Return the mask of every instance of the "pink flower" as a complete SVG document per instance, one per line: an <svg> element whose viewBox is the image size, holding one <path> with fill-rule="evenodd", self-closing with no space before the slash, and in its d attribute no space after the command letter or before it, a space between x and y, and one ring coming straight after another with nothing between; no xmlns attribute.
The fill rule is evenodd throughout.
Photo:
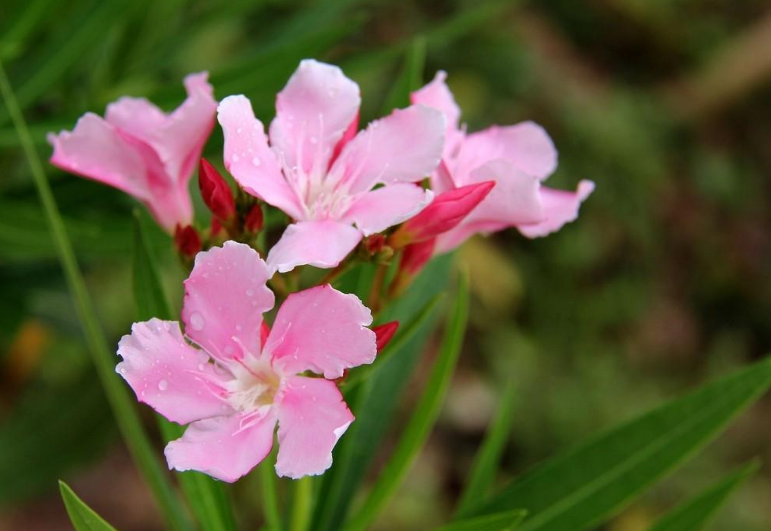
<svg viewBox="0 0 771 531"><path fill-rule="evenodd" d="M87 113L79 119L74 130L49 135L48 140L54 148L50 163L64 170L101 182L130 194L147 206L159 224L169 233L173 233L176 225L187 226L192 222L192 207L188 187L189 180L199 159L203 147L213 127L216 104L207 73L188 75L184 81L188 96L184 103L170 114L166 114L146 99L124 97L107 107L104 119L93 113Z"/></svg>
<svg viewBox="0 0 771 531"><path fill-rule="evenodd" d="M441 110L447 118L446 140L442 164L432 177L434 191L440 193L470 184L493 180L497 185L484 200L457 226L437 239L437 250L441 252L453 249L475 233L490 233L514 226L527 237L544 236L559 229L565 224L576 219L580 205L593 191L594 183L583 179L575 192L550 189L540 184L556 169L557 153L550 138L543 128L532 122L524 122L511 126L493 126L479 132L468 134L459 126L460 110L445 82L446 74L439 71L433 81L412 94L412 103L427 105Z"/></svg>
<svg viewBox="0 0 771 531"><path fill-rule="evenodd" d="M441 112L420 105L394 111L390 116L372 123L356 135L360 100L359 87L337 67L305 59L276 98L277 115L270 125L269 142L262 123L255 118L250 102L243 96L229 96L219 105L218 116L225 138L224 158L226 167L245 190L282 210L294 220L268 255L267 261L272 271L285 272L304 264L325 268L337 266L356 246L363 237L380 232L409 218L421 210L433 196L414 183L431 173L438 165L443 149L445 122Z"/></svg>
<svg viewBox="0 0 771 531"><path fill-rule="evenodd" d="M354 419L333 379L338 378L349 368L374 361L376 354L376 334L365 326L372 324L371 312L354 296L343 294L326 284L290 295L278 311L271 331L263 323L263 314L274 306L274 296L266 284L270 274L267 266L249 246L230 241L197 255L193 271L186 281L182 319L185 325L183 335L179 323L154 319L133 325L131 334L122 338L117 352L124 359L116 368L134 390L138 398L175 423L190 424L183 437L168 444L165 451L169 467L180 471L197 470L231 483L249 472L270 452L277 423L279 450L275 471L281 476L296 478L323 473L332 464L332 448ZM324 377L299 376L306 371L320 374Z"/></svg>

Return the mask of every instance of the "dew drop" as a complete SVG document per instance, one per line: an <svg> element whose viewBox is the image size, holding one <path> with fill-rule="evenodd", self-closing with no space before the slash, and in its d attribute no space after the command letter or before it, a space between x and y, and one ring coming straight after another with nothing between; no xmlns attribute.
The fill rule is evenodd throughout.
<svg viewBox="0 0 771 531"><path fill-rule="evenodd" d="M205 321L202 315L198 312L193 312L190 317L190 325L194 330L199 331L203 329L205 325Z"/></svg>
<svg viewBox="0 0 771 531"><path fill-rule="evenodd" d="M237 154L233 154L232 157L232 162L237 163L239 160L239 155Z"/></svg>
<svg viewBox="0 0 771 531"><path fill-rule="evenodd" d="M224 354L228 356L232 356L234 351L234 348L231 346L233 345L228 345L224 347Z"/></svg>
<svg viewBox="0 0 771 531"><path fill-rule="evenodd" d="M168 388L168 384L167 380L163 379L164 380L160 380L158 384L158 389L161 391L166 391Z"/></svg>
<svg viewBox="0 0 771 531"><path fill-rule="evenodd" d="M317 144L318 142L318 138L315 136L311 136L310 139L309 138L311 144Z"/></svg>
<svg viewBox="0 0 771 531"><path fill-rule="evenodd" d="M254 290L250 288L251 289L247 289L245 293L246 293L246 296L251 297L254 295Z"/></svg>
<svg viewBox="0 0 771 531"><path fill-rule="evenodd" d="M242 329L242 325L238 324L235 327L236 331L241 331Z"/></svg>
<svg viewBox="0 0 771 531"><path fill-rule="evenodd" d="M331 89L328 92L328 94L330 98L334 98L336 95L336 94L335 90Z"/></svg>
<svg viewBox="0 0 771 531"><path fill-rule="evenodd" d="M255 167L259 167L261 164L261 162L260 158L255 156L256 157L253 157L251 161L252 163Z"/></svg>
<svg viewBox="0 0 771 531"><path fill-rule="evenodd" d="M243 130L241 127L238 127L236 131L238 135L239 134L242 134Z"/></svg>
<svg viewBox="0 0 771 531"><path fill-rule="evenodd" d="M205 365L203 363L199 363L198 368L199 371L203 372L205 368Z"/></svg>

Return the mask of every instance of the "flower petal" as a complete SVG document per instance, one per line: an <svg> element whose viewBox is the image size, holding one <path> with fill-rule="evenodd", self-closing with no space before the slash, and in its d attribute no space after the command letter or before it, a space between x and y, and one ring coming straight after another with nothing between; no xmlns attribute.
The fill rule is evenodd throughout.
<svg viewBox="0 0 771 531"><path fill-rule="evenodd" d="M577 219L580 205L594 190L595 186L592 181L582 180L578 185L576 192L558 190L542 187L540 193L546 219L536 224L518 226L521 233L529 238L533 238L547 235L558 230L564 225Z"/></svg>
<svg viewBox="0 0 771 531"><path fill-rule="evenodd" d="M181 471L193 470L202 472L220 480L232 483L249 472L269 454L272 447L276 416L272 408L256 419L253 415L241 415L223 416L199 421L191 424L180 439L170 442L165 449L165 455L170 469Z"/></svg>
<svg viewBox="0 0 771 531"><path fill-rule="evenodd" d="M443 114L435 109L419 105L415 105L405 109L398 109L385 118L370 123L366 130L360 132L343 149L340 155L331 168L328 178L336 182L346 184L350 193L355 194L370 190L378 182L387 183L401 181L416 182L431 174L438 165L442 154L445 132L445 119Z"/></svg>
<svg viewBox="0 0 771 531"><path fill-rule="evenodd" d="M123 359L115 369L129 384L135 392L139 401L146 403L168 419L181 424L227 413L232 411L223 398L226 392L223 386L225 382L224 377L215 371L206 354L186 343L181 333L179 323L153 319L149 321L134 324L130 335L124 335L119 344L118 353Z"/></svg>
<svg viewBox="0 0 771 531"><path fill-rule="evenodd" d="M411 93L410 99L411 103L424 105L441 111L446 116L446 137L444 149L444 157L452 157L464 135L459 127L461 111L445 81L447 76L446 72L438 71L432 81L420 89Z"/></svg>
<svg viewBox="0 0 771 531"><path fill-rule="evenodd" d="M283 177L279 163L273 150L269 148L263 125L255 116L250 101L243 95L225 97L218 107L218 119L225 136L224 151L225 166L239 184L249 193L282 210L294 219L302 218L301 209L297 196Z"/></svg>
<svg viewBox="0 0 771 531"><path fill-rule="evenodd" d="M432 192L412 183L393 183L366 193L356 201L343 217L343 221L354 222L365 236L381 232L388 228L411 218L418 213L431 202L433 196Z"/></svg>
<svg viewBox="0 0 771 531"><path fill-rule="evenodd" d="M340 68L313 60L303 60L282 91L278 94L276 102L276 116L270 126L271 145L278 150L285 159L287 167L299 166L305 174L310 173L315 164L326 170L334 148L358 113L361 100L358 85L346 77Z"/></svg>
<svg viewBox="0 0 771 531"><path fill-rule="evenodd" d="M309 370L330 379L341 377L346 369L373 362L377 353L375 332L365 327L372 323L371 311L354 295L341 293L328 285L322 285L290 295L279 310L264 351L272 356L273 364L288 374L296 374Z"/></svg>
<svg viewBox="0 0 771 531"><path fill-rule="evenodd" d="M186 184L191 176L214 125L214 116L217 104L213 97L213 88L208 82L208 73L204 72L189 75L183 80L187 93L187 98L178 108L168 115L146 100L135 98L122 98L115 103L108 105L106 113L106 120L132 136L141 140L153 148L164 165L167 174L172 181L178 184Z"/></svg>
<svg viewBox="0 0 771 531"><path fill-rule="evenodd" d="M502 127L494 126L479 132L468 135L464 141L457 159L451 168L454 177L458 185L467 184L464 180L477 168L494 159L503 158L508 160L521 171L544 180L557 168L557 152L550 137L540 125L527 121L515 125Z"/></svg>
<svg viewBox="0 0 771 531"><path fill-rule="evenodd" d="M185 296L182 314L186 334L219 360L241 359L244 355L243 348L256 356L260 351L260 331L263 313L271 309L275 302L273 294L265 284L270 277L266 264L253 249L244 244L228 241L221 247L215 247L196 256L194 269L185 283Z"/></svg>
<svg viewBox="0 0 771 531"><path fill-rule="evenodd" d="M95 180L121 190L141 200L147 200L150 196L148 182L147 167L141 153L110 124L100 117L92 113L86 113L78 121L72 132L62 130L58 135L48 134L48 140L54 149L50 162L61 169Z"/></svg>
<svg viewBox="0 0 771 531"><path fill-rule="evenodd" d="M349 224L328 220L323 221L315 221L299 222L288 226L281 238L271 249L267 258L268 265L271 271L287 272L299 265L310 265L321 268L329 268L336 267L356 246L362 238L362 233Z"/></svg>
<svg viewBox="0 0 771 531"><path fill-rule="evenodd" d="M332 449L354 419L335 383L324 379L294 376L287 379L278 407L278 418L279 426L278 435L279 449L276 467L277 475L296 479L308 475L320 475L332 465Z"/></svg>

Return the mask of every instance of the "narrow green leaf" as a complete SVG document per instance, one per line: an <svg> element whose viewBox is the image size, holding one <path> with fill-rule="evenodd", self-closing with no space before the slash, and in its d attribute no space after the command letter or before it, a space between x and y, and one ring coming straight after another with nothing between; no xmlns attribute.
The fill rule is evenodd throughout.
<svg viewBox="0 0 771 531"><path fill-rule="evenodd" d="M522 529L528 531L580 531L600 523L625 506L650 486L693 456L720 433L731 420L767 390L771 384L771 361L766 359L727 377L706 385L684 397L667 403L642 416L608 432L537 467L531 472L516 480L488 501L463 512L462 516L487 514L517 507L528 511L529 516Z"/></svg>
<svg viewBox="0 0 771 531"><path fill-rule="evenodd" d="M384 102L381 114L386 115L396 108L404 108L410 105L410 96L411 92L420 88L423 78L423 71L425 67L426 47L426 39L420 36L413 39L412 44L406 53L406 56L399 75L394 82Z"/></svg>
<svg viewBox="0 0 771 531"><path fill-rule="evenodd" d="M476 456L469 477L457 506L457 512L461 513L487 496L494 482L501 455L505 447L513 422L513 416L516 393L513 385L508 382L495 417L489 428L483 443Z"/></svg>
<svg viewBox="0 0 771 531"><path fill-rule="evenodd" d="M310 522L312 498L312 477L306 477L291 481L294 490L291 508L289 525L288 527L289 531L306 531Z"/></svg>
<svg viewBox="0 0 771 531"><path fill-rule="evenodd" d="M731 473L696 496L683 504L676 507L662 517L651 527L649 531L699 531L706 526L732 493L758 470L759 466L758 462L750 462Z"/></svg>
<svg viewBox="0 0 771 531"><path fill-rule="evenodd" d="M387 363L381 365L369 378L346 393L346 400L357 418L335 448L332 468L324 474L313 519L315 531L337 531L342 528L343 521L365 475L373 461L379 445L390 425L397 405L412 372L422 355L426 343L433 329L437 312L433 312L412 338L406 341L403 348L394 350ZM388 308L381 317L382 321L398 320L402 323L410 323L432 298L445 291L446 281L449 275L452 256L446 255L432 260L418 277L405 295Z"/></svg>
<svg viewBox="0 0 771 531"><path fill-rule="evenodd" d="M343 391L346 396L350 393L352 389L376 373L395 353L400 351L415 335L425 324L432 315L442 298L444 294L437 294L425 304L416 317L410 320L409 324L402 329L398 330L396 335L378 355L376 361L370 365L366 365L353 369L342 385Z"/></svg>
<svg viewBox="0 0 771 531"><path fill-rule="evenodd" d="M360 531L366 529L385 507L400 485L423 446L438 417L453 374L461 350L467 324L469 295L467 274L462 272L454 306L447 321L444 338L430 377L412 416L404 429L391 458L384 468L371 492L359 510L346 527L346 531Z"/></svg>
<svg viewBox="0 0 771 531"><path fill-rule="evenodd" d="M58 253L76 308L84 333L88 348L124 439L136 463L154 495L169 528L175 530L186 530L190 528L180 503L150 441L144 431L133 400L129 396L127 389L114 370L116 363L114 352L108 346L107 341L101 328L58 208L38 155L32 143L27 127L4 69L0 60L0 90L23 147Z"/></svg>
<svg viewBox="0 0 771 531"><path fill-rule="evenodd" d="M258 465L262 495L264 516L266 521L267 526L270 531L281 531L282 526L277 493L277 478L274 467L276 456L276 450L275 447L266 459Z"/></svg>
<svg viewBox="0 0 771 531"><path fill-rule="evenodd" d="M155 256L151 247L141 215L137 209L134 215L133 287L138 322L154 317L169 320L174 318L170 304L163 288ZM224 485L201 473L192 471L178 474L182 488L188 501L189 506L201 528L205 531L228 531L237 529L235 523L226 490ZM164 440L169 441L181 437L185 429L158 416L158 420Z"/></svg>
<svg viewBox="0 0 771 531"><path fill-rule="evenodd" d="M523 521L526 516L526 511L522 510L514 510L461 520L447 524L435 529L435 531L509 531L515 529Z"/></svg>
<svg viewBox="0 0 771 531"><path fill-rule="evenodd" d="M116 531L114 527L109 524L82 501L66 483L59 481L60 492L70 519L76 531Z"/></svg>

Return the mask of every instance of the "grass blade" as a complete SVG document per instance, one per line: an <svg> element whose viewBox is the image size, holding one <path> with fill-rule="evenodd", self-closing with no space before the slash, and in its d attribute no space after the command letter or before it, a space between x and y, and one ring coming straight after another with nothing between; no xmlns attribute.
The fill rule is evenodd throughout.
<svg viewBox="0 0 771 531"><path fill-rule="evenodd" d="M514 510L505 512L471 518L450 523L435 529L435 531L509 531L515 529L523 521L526 516L526 511L522 510Z"/></svg>
<svg viewBox="0 0 771 531"><path fill-rule="evenodd" d="M167 475L163 469L152 446L143 429L133 401L115 371L116 357L109 347L99 324L93 304L89 296L70 241L64 228L60 214L39 158L31 141L26 125L3 67L0 61L0 91L18 134L30 167L59 256L83 329L88 348L124 439L136 463L149 486L170 529L177 530L190 530L189 525Z"/></svg>
<svg viewBox="0 0 771 531"><path fill-rule="evenodd" d="M72 524L77 531L116 531L114 527L109 524L82 501L66 483L59 481L60 492L68 514Z"/></svg>
<svg viewBox="0 0 771 531"><path fill-rule="evenodd" d="M513 422L514 403L516 396L513 384L508 383L499 407L486 435L483 443L474 460L469 478L457 506L457 512L461 513L487 496L493 484L501 455L505 447Z"/></svg>
<svg viewBox="0 0 771 531"><path fill-rule="evenodd" d="M447 323L443 342L424 392L398 443L390 460L383 470L373 489L359 510L346 527L346 531L361 531L367 528L387 504L400 485L423 446L438 416L450 383L461 349L467 324L469 296L467 274L460 274L460 280L455 302Z"/></svg>
<svg viewBox="0 0 771 531"><path fill-rule="evenodd" d="M528 511L529 517L520 529L530 531L585 530L603 521L625 506L650 486L693 456L720 433L730 421L766 391L771 383L771 360L765 359L730 376L709 384L686 396L669 402L639 417L549 461L513 482L490 500L461 513L465 516L488 514L518 507Z"/></svg>
<svg viewBox="0 0 771 531"><path fill-rule="evenodd" d="M697 531L702 529L706 526L732 493L758 470L759 466L758 462L751 462L733 472L695 497L681 505L676 507L657 521L648 531Z"/></svg>
<svg viewBox="0 0 771 531"><path fill-rule="evenodd" d="M153 253L140 212L135 210L133 270L133 287L138 322L154 317L166 320L173 320L174 316L168 299L163 289L156 258ZM190 508L201 528L205 531L234 531L236 527L225 486L202 473L191 471L177 474ZM185 429L158 416L163 437L167 442L181 437Z"/></svg>

